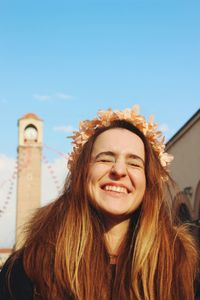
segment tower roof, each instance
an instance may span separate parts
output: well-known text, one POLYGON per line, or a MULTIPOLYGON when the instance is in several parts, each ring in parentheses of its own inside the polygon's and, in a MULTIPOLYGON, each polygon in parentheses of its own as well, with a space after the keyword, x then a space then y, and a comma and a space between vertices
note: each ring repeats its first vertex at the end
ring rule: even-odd
POLYGON ((19 119, 32 119, 41 120, 36 114, 32 113, 28 113, 26 114, 22 117, 19 119))

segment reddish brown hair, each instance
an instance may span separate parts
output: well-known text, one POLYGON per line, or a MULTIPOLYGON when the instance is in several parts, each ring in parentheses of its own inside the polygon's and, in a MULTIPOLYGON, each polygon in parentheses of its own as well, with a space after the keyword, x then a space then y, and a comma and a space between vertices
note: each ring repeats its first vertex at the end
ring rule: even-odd
POLYGON ((87 188, 87 178, 92 149, 97 136, 102 132, 111 128, 124 128, 133 132, 141 138, 145 147, 145 170, 147 183, 144 197, 141 207, 133 214, 127 234, 124 240, 123 250, 118 261, 112 295, 113 299, 138 299, 153 300, 157 299, 168 300, 180 299, 189 300, 194 298, 193 284, 196 273, 198 255, 193 238, 188 232, 188 228, 184 225, 178 226, 174 225, 171 215, 171 204, 166 192, 172 182, 168 173, 161 165, 159 159, 146 138, 137 128, 125 121, 114 121, 109 128, 99 128, 84 146, 80 155, 74 163, 70 173, 67 178, 63 192, 59 198, 46 206, 39 209, 26 228, 26 237, 24 245, 14 257, 23 254, 23 261, 26 272, 33 282, 43 299, 57 299, 98 300, 109 299, 111 291, 111 273, 108 255, 103 237, 105 230, 101 217, 89 203, 87 188))

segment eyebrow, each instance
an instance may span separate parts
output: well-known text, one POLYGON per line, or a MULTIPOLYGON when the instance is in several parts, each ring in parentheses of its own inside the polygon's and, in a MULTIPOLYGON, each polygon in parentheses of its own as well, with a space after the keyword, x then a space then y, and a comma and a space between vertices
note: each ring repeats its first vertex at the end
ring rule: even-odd
MULTIPOLYGON (((104 151, 106 152, 102 152, 98 153, 95 157, 95 160, 104 155, 109 156, 115 157, 116 155, 114 152, 110 151, 104 151)), ((144 166, 145 164, 145 163, 143 159, 139 156, 135 154, 128 154, 127 157, 128 158, 140 160, 143 164, 144 166)))

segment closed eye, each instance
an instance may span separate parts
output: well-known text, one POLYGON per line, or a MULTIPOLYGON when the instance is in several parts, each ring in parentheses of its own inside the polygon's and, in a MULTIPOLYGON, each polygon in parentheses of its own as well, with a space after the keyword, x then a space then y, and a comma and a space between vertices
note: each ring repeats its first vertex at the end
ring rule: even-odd
POLYGON ((143 169, 143 166, 141 165, 131 165, 131 167, 141 169, 143 169))
POLYGON ((102 152, 97 155, 95 159, 96 162, 109 163, 114 163, 115 161, 115 157, 113 153, 108 151, 109 152, 102 152))
POLYGON ((139 161, 131 161, 126 163, 128 164, 128 165, 133 167, 142 168, 144 167, 143 163, 139 161))
POLYGON ((98 159, 97 162, 107 162, 105 163, 109 162, 113 163, 114 161, 111 159, 98 159))

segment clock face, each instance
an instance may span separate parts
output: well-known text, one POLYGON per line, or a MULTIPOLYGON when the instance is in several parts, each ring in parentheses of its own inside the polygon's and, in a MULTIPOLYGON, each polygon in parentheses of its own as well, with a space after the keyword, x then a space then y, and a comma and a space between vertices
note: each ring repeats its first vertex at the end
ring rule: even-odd
POLYGON ((38 133, 37 129, 35 127, 31 126, 30 126, 26 128, 24 132, 24 135, 27 140, 31 140, 33 141, 37 139, 38 133))

